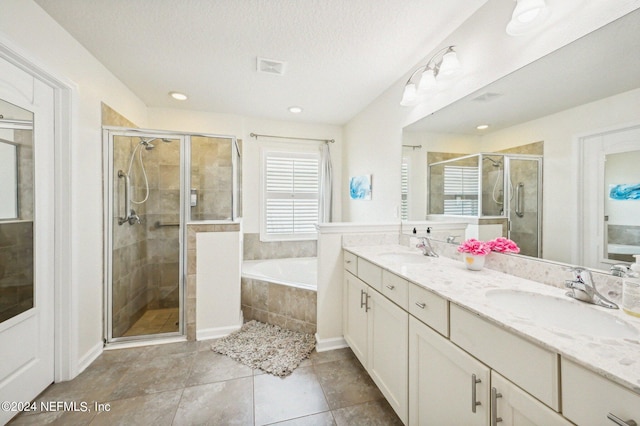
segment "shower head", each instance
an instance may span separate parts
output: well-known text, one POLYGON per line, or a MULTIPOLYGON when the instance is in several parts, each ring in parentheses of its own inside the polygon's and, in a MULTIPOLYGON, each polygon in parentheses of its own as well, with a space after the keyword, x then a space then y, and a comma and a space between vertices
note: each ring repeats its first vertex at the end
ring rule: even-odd
POLYGON ((144 146, 146 150, 151 150, 155 147, 154 146, 151 142, 157 139, 158 138, 151 138, 145 139, 141 137, 140 138, 140 145, 144 146))
POLYGON ((496 167, 500 167, 502 163, 500 162, 502 161, 496 161, 489 157, 483 157, 484 160, 489 160, 495 168, 496 167))

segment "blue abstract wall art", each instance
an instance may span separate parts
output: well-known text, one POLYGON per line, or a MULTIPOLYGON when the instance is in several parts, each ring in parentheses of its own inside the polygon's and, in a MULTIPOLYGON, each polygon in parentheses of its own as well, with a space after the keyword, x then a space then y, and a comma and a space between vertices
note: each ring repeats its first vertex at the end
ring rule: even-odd
POLYGON ((354 176, 350 178, 349 184, 350 198, 356 200, 371 200, 371 175, 364 175, 360 176, 354 176))
POLYGON ((640 200, 640 183, 636 184, 620 184, 610 185, 609 190, 609 198, 613 200, 640 200))

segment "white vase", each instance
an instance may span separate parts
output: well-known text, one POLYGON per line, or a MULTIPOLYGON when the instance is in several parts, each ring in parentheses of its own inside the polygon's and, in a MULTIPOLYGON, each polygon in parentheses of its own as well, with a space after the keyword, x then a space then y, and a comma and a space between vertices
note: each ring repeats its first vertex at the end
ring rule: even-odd
POLYGON ((478 271, 482 269, 484 265, 485 261, 485 255, 475 255, 468 253, 463 253, 463 260, 465 265, 467 269, 472 270, 478 271))

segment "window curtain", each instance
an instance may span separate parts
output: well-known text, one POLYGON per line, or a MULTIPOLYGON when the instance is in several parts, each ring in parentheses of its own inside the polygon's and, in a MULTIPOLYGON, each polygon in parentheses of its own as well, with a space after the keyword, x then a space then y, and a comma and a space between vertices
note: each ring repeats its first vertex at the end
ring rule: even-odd
POLYGON ((320 149, 321 153, 320 164, 320 188, 319 219, 318 217, 320 223, 328 222, 332 222, 332 167, 329 146, 329 144, 325 142, 320 149))

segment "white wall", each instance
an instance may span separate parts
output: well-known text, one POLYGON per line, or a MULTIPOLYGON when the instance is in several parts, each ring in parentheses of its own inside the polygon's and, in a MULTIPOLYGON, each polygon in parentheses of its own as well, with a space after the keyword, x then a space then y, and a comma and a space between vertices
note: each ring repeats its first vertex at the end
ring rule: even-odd
POLYGON ((612 2, 589 0, 570 0, 549 2, 554 8, 552 16, 540 30, 530 35, 515 37, 508 36, 504 30, 514 6, 514 2, 501 0, 490 0, 460 27, 450 35, 443 34, 443 40, 434 40, 433 45, 425 47, 425 60, 415 66, 424 65, 430 57, 440 47, 454 44, 466 72, 427 100, 414 107, 403 107, 399 105, 404 85, 414 69, 408 70, 405 76, 394 84, 370 105, 345 125, 345 144, 343 174, 346 182, 351 175, 373 173, 373 199, 367 202, 350 200, 347 191, 343 193, 343 220, 365 222, 395 220, 399 204, 400 168, 402 128, 481 88, 507 74, 553 51, 639 7, 640 0, 623 0, 612 2))
MULTIPOLYGON (((308 138, 335 139, 335 143, 330 144, 334 177, 333 194, 333 213, 334 221, 339 221, 342 214, 342 151, 343 147, 342 127, 333 125, 311 124, 299 122, 286 122, 223 114, 184 110, 151 108, 149 112, 149 127, 157 129, 176 130, 233 135, 243 140, 242 161, 243 223, 244 233, 259 233, 259 210, 258 205, 260 198, 260 163, 259 148, 261 144, 273 142, 273 138, 255 139, 250 137, 250 133, 308 138)), ((290 141, 291 144, 301 144, 308 147, 313 146, 315 142, 297 141, 290 141)))
POLYGON ((31 62, 62 80, 76 87, 70 159, 72 178, 71 194, 73 203, 68 211, 73 224, 72 235, 67 236, 72 241, 71 278, 72 293, 78 302, 73 308, 72 317, 81 318, 70 332, 72 343, 70 364, 72 373, 94 353, 97 346, 102 343, 103 313, 102 166, 101 100, 136 122, 144 125, 146 121, 146 107, 126 86, 119 81, 38 6, 30 0, 2 0, 0 6, 0 41, 31 62))

